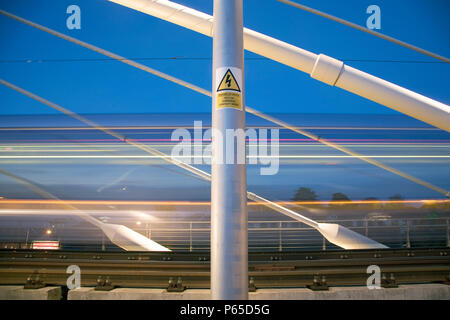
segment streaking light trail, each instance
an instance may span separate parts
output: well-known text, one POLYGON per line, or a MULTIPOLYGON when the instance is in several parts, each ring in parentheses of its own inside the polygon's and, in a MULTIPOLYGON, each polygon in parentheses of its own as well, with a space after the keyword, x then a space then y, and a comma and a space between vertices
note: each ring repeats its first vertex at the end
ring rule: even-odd
MULTIPOLYGON (((79 45, 142 70, 149 73, 165 79, 210 97, 212 96, 211 92, 207 90, 177 78, 148 67, 139 63, 125 58, 121 56, 69 36, 63 34, 49 28, 45 27, 2 10, 0 10, 0 13, 11 18, 35 28, 46 32, 63 39, 79 45)), ((369 163, 397 175, 440 193, 449 196, 450 192, 432 184, 422 180, 374 160, 331 142, 323 139, 313 134, 268 115, 264 114, 258 110, 245 106, 246 111, 259 117, 303 135, 350 155, 357 157, 361 160, 369 163)), ((33 98, 29 93, 5 81, 0 79, 0 83, 13 89, 23 93, 33 98)), ((79 119, 80 117, 76 115, 73 117, 89 125, 96 128, 87 122, 79 119)), ((209 179, 196 170, 199 175, 205 179, 209 179)), ((194 173, 192 168, 185 167, 185 169, 194 173)), ((45 98, 37 101, 44 102, 45 98)), ((110 130, 102 128, 106 132, 110 130)), ((73 113, 67 114, 71 116, 73 113)))
MULTIPOLYGON (((62 201, 67 204, 80 205, 146 205, 165 206, 169 205, 182 206, 209 206, 211 202, 207 201, 140 201, 119 200, 121 201, 113 200, 62 200, 40 199, 0 199, 0 205, 7 204, 61 204, 62 201)), ((362 204, 418 204, 422 203, 426 204, 445 203, 450 203, 450 199, 415 199, 411 200, 365 200, 343 201, 275 201, 276 204, 295 205, 319 205, 362 204)), ((264 203, 256 201, 247 203, 251 206, 257 205, 261 205, 264 203)))

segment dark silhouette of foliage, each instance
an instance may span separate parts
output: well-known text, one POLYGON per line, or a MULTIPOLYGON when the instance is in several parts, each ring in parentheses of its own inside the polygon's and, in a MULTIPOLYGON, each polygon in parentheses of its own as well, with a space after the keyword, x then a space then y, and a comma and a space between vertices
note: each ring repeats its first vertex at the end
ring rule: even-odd
POLYGON ((317 196, 315 192, 312 189, 304 187, 300 187, 294 196, 293 200, 296 201, 315 201, 317 200, 317 196))
POLYGON ((334 193, 332 196, 332 201, 351 201, 345 194, 338 192, 339 193, 334 193))
POLYGON ((389 200, 404 200, 404 199, 400 194, 396 194, 390 197, 389 196, 389 200))

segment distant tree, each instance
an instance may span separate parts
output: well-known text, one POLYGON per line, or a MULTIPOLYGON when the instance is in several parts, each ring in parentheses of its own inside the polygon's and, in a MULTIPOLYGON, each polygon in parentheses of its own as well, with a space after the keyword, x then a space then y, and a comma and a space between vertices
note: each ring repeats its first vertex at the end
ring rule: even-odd
POLYGON ((330 201, 350 201, 350 200, 345 194, 341 193, 334 193, 332 196, 332 200, 330 201))
POLYGON ((389 196, 389 200, 402 200, 404 199, 400 194, 396 194, 390 197, 389 196))
POLYGON ((317 200, 317 196, 315 192, 312 189, 304 187, 300 187, 294 196, 293 200, 296 201, 315 201, 317 200))

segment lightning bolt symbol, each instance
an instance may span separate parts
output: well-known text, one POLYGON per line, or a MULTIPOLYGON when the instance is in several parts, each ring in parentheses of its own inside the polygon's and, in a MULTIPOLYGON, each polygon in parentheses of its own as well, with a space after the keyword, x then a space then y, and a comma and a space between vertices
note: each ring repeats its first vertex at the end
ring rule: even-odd
POLYGON ((226 78, 226 81, 225 82, 227 83, 228 87, 231 87, 231 79, 229 73, 226 78))

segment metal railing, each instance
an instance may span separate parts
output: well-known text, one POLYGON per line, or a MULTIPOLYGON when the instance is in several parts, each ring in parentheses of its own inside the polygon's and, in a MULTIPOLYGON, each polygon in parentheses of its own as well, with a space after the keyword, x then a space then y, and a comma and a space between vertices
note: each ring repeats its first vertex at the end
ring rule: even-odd
MULTIPOLYGON (((354 231, 365 235, 392 248, 398 248, 450 246, 450 217, 442 218, 423 218, 389 219, 382 220, 377 219, 328 220, 319 222, 338 223, 354 231)), ((297 221, 290 220, 278 221, 259 220, 248 222, 248 241, 249 251, 273 251, 320 250, 339 249, 335 245, 331 244, 316 230, 297 221)), ((55 225, 51 237, 45 234, 46 226, 29 228, 0 226, 0 248, 8 248, 17 247, 28 248, 33 240, 59 240, 64 249, 73 248, 98 247, 98 250, 106 251, 115 249, 101 233, 94 226, 74 225, 63 224, 65 225, 55 225)), ((210 246, 210 221, 173 221, 171 222, 152 222, 130 227, 155 241, 176 251, 208 251, 210 246)))

